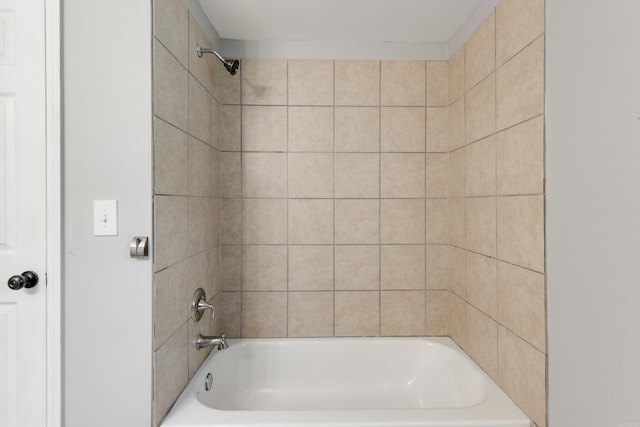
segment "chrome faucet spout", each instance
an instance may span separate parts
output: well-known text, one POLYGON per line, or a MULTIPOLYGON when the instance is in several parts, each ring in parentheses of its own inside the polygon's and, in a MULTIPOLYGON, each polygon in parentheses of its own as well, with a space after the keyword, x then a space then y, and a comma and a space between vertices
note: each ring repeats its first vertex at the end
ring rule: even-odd
POLYGON ((196 348, 199 350, 206 347, 214 347, 218 350, 223 350, 229 347, 226 341, 226 337, 224 333, 222 333, 221 336, 204 336, 201 334, 199 334, 196 340, 196 348))

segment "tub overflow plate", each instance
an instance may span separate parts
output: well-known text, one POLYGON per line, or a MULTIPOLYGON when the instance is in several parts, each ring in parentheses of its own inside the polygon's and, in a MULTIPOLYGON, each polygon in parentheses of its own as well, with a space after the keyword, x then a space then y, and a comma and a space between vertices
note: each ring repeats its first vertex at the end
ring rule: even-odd
POLYGON ((211 389, 213 378, 211 373, 208 373, 205 380, 205 390, 208 391, 211 389))

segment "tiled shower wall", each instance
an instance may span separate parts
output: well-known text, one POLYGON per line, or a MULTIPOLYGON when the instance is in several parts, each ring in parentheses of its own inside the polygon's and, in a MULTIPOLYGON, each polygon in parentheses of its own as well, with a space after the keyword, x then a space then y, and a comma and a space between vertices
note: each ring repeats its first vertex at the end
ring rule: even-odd
POLYGON ((154 389, 153 423, 157 426, 208 353, 208 349, 196 350, 193 342, 198 333, 210 335, 216 332, 207 312, 198 324, 190 319, 191 300, 196 288, 203 287, 210 302, 219 292, 219 201, 218 182, 219 142, 218 136, 220 79, 218 62, 213 62, 209 54, 199 59, 194 51, 196 43, 206 46, 212 46, 182 2, 173 0, 154 0, 153 74, 154 88, 154 266, 153 302, 154 308, 154 389))
POLYGON ((230 81, 221 109, 221 214, 223 329, 232 336, 263 337, 448 335, 449 275, 448 175, 447 62, 416 61, 243 60, 240 78, 230 81))
POLYGON ((451 279, 451 335, 501 386, 539 427, 545 426, 546 358, 544 249, 544 114, 544 0, 503 0, 451 58, 449 64, 450 169, 451 279))

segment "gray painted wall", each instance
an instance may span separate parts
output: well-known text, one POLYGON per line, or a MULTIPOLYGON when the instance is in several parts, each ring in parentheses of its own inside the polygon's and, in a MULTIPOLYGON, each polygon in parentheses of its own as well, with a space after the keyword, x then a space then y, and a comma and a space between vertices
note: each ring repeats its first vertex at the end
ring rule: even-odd
POLYGON ((103 426, 149 426, 151 422, 152 378, 152 259, 137 261, 129 258, 128 245, 134 235, 152 236, 151 2, 68 0, 63 5, 64 199, 64 275, 63 279, 64 389, 64 425, 68 427, 103 426), (94 237, 92 225, 92 201, 98 199, 118 199, 119 235, 115 237, 94 237))
POLYGON ((546 127, 548 344, 549 364, 549 426, 614 427, 640 427, 640 181, 640 25, 640 3, 636 0, 547 0, 546 127))

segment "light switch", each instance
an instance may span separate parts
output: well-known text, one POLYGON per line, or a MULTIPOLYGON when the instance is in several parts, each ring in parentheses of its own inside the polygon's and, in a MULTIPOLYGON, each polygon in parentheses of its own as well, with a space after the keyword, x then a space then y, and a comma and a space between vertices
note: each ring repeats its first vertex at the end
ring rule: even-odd
POLYGON ((118 236, 117 213, 117 200, 94 200, 93 204, 94 210, 94 236, 118 236))

